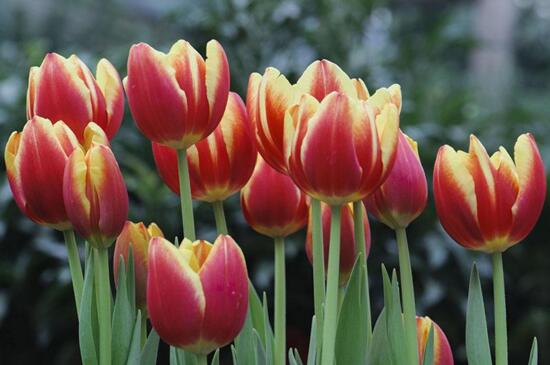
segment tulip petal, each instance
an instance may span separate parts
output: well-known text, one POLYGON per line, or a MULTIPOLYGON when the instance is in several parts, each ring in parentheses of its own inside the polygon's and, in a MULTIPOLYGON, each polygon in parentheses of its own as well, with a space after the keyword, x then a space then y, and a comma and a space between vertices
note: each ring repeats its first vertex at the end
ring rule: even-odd
POLYGON ((39 76, 40 72, 40 67, 32 66, 29 71, 28 86, 26 100, 27 120, 31 119, 34 114, 35 96, 36 92, 37 80, 39 76))
POLYGON ((347 74, 337 65, 327 60, 317 60, 308 66, 296 84, 297 87, 300 91, 311 95, 321 102, 326 96, 333 92, 339 92, 354 98, 357 98, 357 90, 354 84, 347 74))
POLYGON ((176 149, 153 142, 152 145, 152 149, 156 167, 159 174, 163 182, 175 193, 179 195, 180 190, 179 185, 179 175, 177 167, 177 154, 176 149))
POLYGON ((367 100, 370 96, 370 94, 367 87, 362 79, 352 79, 352 81, 356 90, 357 96, 358 99, 363 100, 367 100))
POLYGON ((111 63, 106 59, 101 59, 97 65, 96 72, 96 77, 97 83, 104 97, 108 121, 105 131, 109 139, 112 139, 118 130, 121 124, 124 112, 124 97, 122 83, 118 73, 111 63))
POLYGON ((206 86, 208 102, 210 109, 210 121, 209 126, 204 134, 205 137, 216 128, 222 117, 226 107, 230 84, 230 74, 229 67, 226 55, 221 45, 216 40, 212 40, 207 43, 206 54, 206 86))

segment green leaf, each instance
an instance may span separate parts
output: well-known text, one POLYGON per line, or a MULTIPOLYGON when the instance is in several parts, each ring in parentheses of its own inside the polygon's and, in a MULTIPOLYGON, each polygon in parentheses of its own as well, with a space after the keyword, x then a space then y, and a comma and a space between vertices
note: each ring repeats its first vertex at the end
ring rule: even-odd
POLYGON ((394 364, 399 365, 408 365, 407 356, 407 352, 403 350, 403 346, 406 342, 405 331, 403 320, 402 310, 400 300, 400 294, 396 271, 393 269, 391 283, 389 282, 389 278, 385 267, 383 267, 384 287, 384 292, 385 308, 387 308, 386 317, 386 322, 387 336, 389 341, 392 359, 394 364))
MULTIPOLYGON (((211 365, 219 365, 219 349, 217 349, 214 354, 211 361, 211 365)), ((235 364, 233 365, 238 365, 236 364, 235 364)))
POLYGON ((273 333, 269 319, 268 310, 267 297, 265 291, 263 294, 263 312, 264 334, 265 340, 266 362, 269 365, 274 364, 274 355, 273 351, 274 345, 274 337, 273 333))
POLYGON ((364 364, 366 359, 367 325, 367 314, 365 310, 367 306, 365 288, 366 290, 364 265, 362 265, 359 256, 356 260, 341 307, 338 320, 335 354, 336 364, 364 364))
POLYGON ((251 315, 252 323, 253 328, 257 331, 261 339, 264 344, 266 339, 265 334, 264 315, 262 303, 254 287, 249 280, 249 310, 251 315))
POLYGON ((296 361, 298 364, 299 365, 303 365, 303 361, 302 361, 298 351, 297 349, 294 349, 294 357, 296 361))
POLYGON ((157 361, 157 357, 159 344, 159 337, 155 330, 152 329, 146 341, 141 354, 140 361, 139 365, 156 365, 157 361))
POLYGON ((94 296, 94 282, 93 267, 91 259, 91 255, 88 255, 86 262, 86 268, 85 272, 82 297, 80 306, 79 327, 79 339, 81 356, 83 365, 98 365, 97 348, 95 343, 94 328, 93 322, 96 315, 96 311, 93 304, 94 296))
POLYGON ((133 330, 132 337, 130 345, 128 352, 128 356, 126 364, 131 365, 138 364, 140 359, 141 351, 141 312, 142 311, 138 310, 133 330))
POLYGON ((423 353, 424 353, 423 365, 433 365, 434 361, 434 328, 433 323, 430 327, 427 343, 423 353))
POLYGON ((259 365, 267 365, 267 361, 265 351, 264 345, 259 333, 254 329, 253 331, 255 339, 256 357, 256 364, 259 365))
POLYGON ((119 261, 116 297, 114 307, 112 323, 112 357, 113 365, 121 365, 127 362, 130 345, 132 338, 132 333, 135 321, 135 316, 132 309, 128 295, 125 262, 121 255, 119 261))
POLYGON ((252 324, 251 312, 249 307, 246 318, 243 328, 235 340, 234 345, 234 352, 237 359, 237 364, 242 365, 256 365, 255 351, 250 351, 251 348, 254 348, 255 341, 252 324))
POLYGON ((180 365, 180 364, 178 355, 176 347, 170 346, 170 365, 180 365))
POLYGON ((288 356, 290 365, 298 365, 298 363, 295 358, 292 349, 289 349, 288 356))
POLYGON ((533 340, 533 342, 530 354, 528 365, 537 365, 538 363, 538 346, 537 339, 536 336, 533 340))
POLYGON ((391 355, 386 325, 387 322, 386 317, 386 309, 383 309, 380 314, 375 324, 371 345, 368 351, 367 362, 368 365, 394 365, 391 355))
POLYGON ((315 315, 314 317, 313 315, 312 319, 310 335, 310 339, 308 351, 307 365, 315 365, 316 363, 316 354, 317 356, 316 350, 317 352, 316 345, 316 325, 317 327, 315 315))
POLYGON ((127 297, 130 304, 131 310, 134 316, 136 315, 135 290, 135 264, 133 254, 133 250, 131 245, 128 250, 128 261, 126 274, 127 288, 127 297))
POLYGON ((486 318, 482 291, 478 272, 475 262, 472 268, 469 287, 466 320, 466 348, 468 363, 470 365, 491 365, 492 362, 488 335, 486 318))

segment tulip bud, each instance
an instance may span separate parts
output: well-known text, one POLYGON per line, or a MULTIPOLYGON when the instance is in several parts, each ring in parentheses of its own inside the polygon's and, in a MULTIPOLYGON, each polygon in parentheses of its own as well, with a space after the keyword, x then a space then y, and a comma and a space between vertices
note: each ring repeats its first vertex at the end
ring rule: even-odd
POLYGON ((250 179, 241 192, 241 205, 244 216, 250 226, 259 233, 272 237, 285 237, 299 230, 305 225, 308 213, 308 207, 306 197, 298 188, 289 177, 274 170, 259 155, 255 167, 250 179))
POLYGON ((197 241, 193 243, 185 239, 178 249, 168 241, 160 237, 152 237, 149 248, 149 267, 147 291, 147 304, 151 323, 161 338, 169 344, 199 354, 206 354, 229 343, 238 335, 244 323, 248 307, 248 280, 246 264, 241 249, 230 236, 220 235, 212 245, 205 241, 197 241))
POLYGON ((118 280, 118 266, 121 255, 126 265, 128 265, 129 248, 131 247, 134 264, 135 282, 135 293, 137 306, 142 309, 146 309, 147 275, 147 267, 149 243, 152 237, 164 237, 162 232, 156 224, 152 222, 147 228, 142 222, 134 223, 128 220, 116 240, 113 259, 114 279, 116 285, 118 280))
POLYGON ((365 100, 369 98, 369 93, 363 81, 358 79, 351 79, 338 65, 326 60, 319 60, 312 63, 304 72, 296 84, 291 84, 281 72, 271 67, 267 68, 263 75, 256 73, 250 75, 247 96, 247 106, 250 117, 256 131, 257 146, 260 153, 267 163, 279 172, 288 174, 286 153, 292 140, 295 126, 294 122, 285 118, 285 114, 288 108, 298 102, 303 94, 308 94, 320 102, 329 94, 336 91, 355 99, 365 100))
POLYGON ((419 216, 426 206, 427 198, 427 181, 420 160, 418 153, 417 143, 400 131, 396 159, 390 173, 384 183, 372 194, 364 199, 367 209, 375 218, 393 229, 405 228, 415 219, 419 216))
POLYGON ((121 231, 127 218, 128 208, 128 196, 125 184, 117 162, 110 148, 107 145, 91 141, 89 149, 85 152, 81 149, 75 149, 71 155, 65 169, 63 183, 63 195, 65 207, 69 218, 76 231, 92 245, 97 248, 109 247, 121 231))
MULTIPOLYGON (((354 234, 353 207, 353 203, 341 205, 340 259, 340 285, 344 285, 348 280, 353 268, 356 258, 356 246, 354 234)), ((324 250, 325 270, 328 266, 330 239, 331 210, 329 205, 321 203, 321 212, 323 235, 323 246, 324 250)), ((306 239, 306 253, 310 263, 313 263, 312 223, 312 216, 310 213, 309 217, 307 234, 306 239)), ((364 206, 361 207, 364 211, 363 217, 363 221, 365 236, 365 253, 369 254, 371 242, 370 228, 366 212, 364 206)))
POLYGON ((428 317, 424 317, 416 316, 417 328, 418 347, 419 359, 419 364, 422 365, 424 361, 425 350, 428 343, 430 329, 433 325, 433 365, 454 365, 454 362, 451 348, 446 336, 438 324, 433 321, 428 317))
POLYGON ((155 50, 145 43, 134 45, 130 50, 128 62, 128 76, 124 81, 125 88, 132 114, 138 128, 149 140, 177 149, 184 149, 205 138, 217 127, 225 110, 228 97, 230 79, 229 68, 224 50, 218 42, 213 40, 208 42, 206 51, 207 57, 206 61, 187 41, 180 40, 174 44, 167 54, 155 50))
POLYGON ((391 170, 396 155, 399 127, 399 115, 396 106, 391 103, 386 104, 377 116, 367 101, 353 99, 344 94, 335 92, 328 95, 321 103, 309 96, 304 96, 299 103, 289 108, 286 115, 287 119, 291 119, 296 126, 296 133, 290 147, 288 160, 289 174, 300 188, 311 197, 335 205, 356 201, 366 197, 381 185, 391 170))
POLYGON ((68 126, 62 122, 52 124, 50 120, 39 117, 34 117, 25 124, 22 132, 13 132, 6 145, 4 156, 9 184, 17 204, 21 211, 36 223, 60 230, 65 230, 71 227, 63 202, 63 175, 66 164, 72 151, 79 146, 77 138, 68 126))
MULTIPOLYGON (((218 127, 205 139, 188 148, 187 155, 191 189, 193 199, 210 202, 222 201, 240 190, 246 183, 250 177, 254 168, 257 154, 252 136, 245 106, 237 94, 230 92, 226 110, 218 127)), ((171 190, 179 195, 179 178, 177 164, 177 153, 175 149, 153 142, 153 152, 156 165, 162 179, 171 190)))
POLYGON ((466 248, 490 253, 501 252, 525 238, 533 228, 540 215, 546 197, 546 180, 543 162, 532 134, 523 134, 518 138, 514 148, 514 161, 502 146, 490 158, 481 143, 475 136, 471 135, 469 152, 457 151, 447 145, 440 148, 435 163, 433 180, 436 209, 442 225, 452 238, 466 248))
POLYGON ((120 126, 123 117, 124 107, 124 98, 121 81, 117 72, 110 62, 105 59, 100 60, 97 66, 95 79, 86 65, 75 55, 65 58, 55 53, 48 53, 44 59, 40 67, 31 67, 29 75, 29 84, 27 92, 27 117, 39 116, 50 119, 54 123, 61 120, 74 132, 78 139, 82 142, 84 131, 89 122, 95 122, 104 130, 109 139, 113 138, 120 126))

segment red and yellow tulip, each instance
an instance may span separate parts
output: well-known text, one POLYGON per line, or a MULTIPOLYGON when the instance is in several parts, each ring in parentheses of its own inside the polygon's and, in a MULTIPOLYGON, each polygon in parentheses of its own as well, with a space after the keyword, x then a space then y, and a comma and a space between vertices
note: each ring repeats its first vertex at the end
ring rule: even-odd
POLYGON ((113 138, 120 126, 123 117, 124 107, 124 96, 120 78, 116 70, 108 60, 102 58, 97 65, 95 78, 86 65, 75 55, 65 58, 55 53, 48 53, 44 59, 40 67, 31 67, 29 75, 29 83, 27 93, 27 119, 37 116, 49 119, 54 123, 61 120, 71 129, 80 141, 82 141, 85 128, 90 122, 94 122, 104 130, 109 139, 113 138))
POLYGON ((216 40, 209 41, 206 48, 206 60, 186 41, 180 40, 175 43, 167 54, 158 51, 143 42, 131 47, 128 62, 128 74, 124 84, 132 114, 138 128, 150 140, 173 148, 184 149, 205 138, 217 127, 225 110, 229 91, 230 76, 228 63, 224 50, 216 40))
POLYGON ((156 237, 164 237, 162 232, 156 224, 152 222, 147 228, 142 222, 136 223, 127 221, 116 240, 113 258, 113 271, 115 283, 117 285, 118 277, 118 266, 121 255, 127 267, 128 263, 129 249, 132 248, 132 254, 134 263, 135 283, 135 293, 137 306, 142 309, 146 309, 148 250, 151 238, 156 237))
POLYGON ((245 217, 249 225, 255 230, 260 233, 274 238, 279 237, 285 237, 299 230, 306 224, 308 213, 308 206, 306 197, 289 177, 276 171, 265 162, 259 155, 255 167, 250 179, 241 192, 241 206, 245 217))
POLYGON ((288 123, 296 125, 296 130, 292 144, 289 148, 288 159, 289 174, 298 186, 311 197, 333 205, 360 200, 370 194, 381 185, 390 172, 396 155, 399 129, 399 110, 393 103, 386 103, 378 113, 371 102, 352 98, 345 94, 334 92, 324 98, 320 103, 314 98, 305 94, 299 103, 289 108, 286 117, 293 121, 288 123))
POLYGON ((518 138, 514 148, 514 161, 502 146, 490 158, 484 147, 476 137, 471 135, 469 152, 457 151, 447 145, 440 148, 435 165, 433 182, 436 207, 442 225, 452 238, 464 247, 489 253, 502 252, 527 236, 534 226, 541 212, 546 194, 546 181, 543 163, 536 142, 531 134, 523 134, 518 138))
POLYGON ((151 323, 161 338, 169 344, 199 354, 206 354, 231 342, 240 331, 244 323, 248 306, 248 280, 246 264, 241 249, 230 236, 220 235, 213 245, 205 241, 192 242, 185 239, 179 248, 159 236, 152 238, 149 248, 149 267, 147 293, 147 304, 151 323))
POLYGON ((417 316, 416 320, 417 324, 417 335, 418 343, 419 363, 420 365, 424 363, 424 356, 426 347, 428 343, 430 329, 433 324, 433 365, 454 365, 454 362, 451 347, 445 334, 437 323, 433 321, 428 317, 423 317, 417 316))
POLYGON ((427 183, 426 178, 418 153, 417 143, 405 134, 400 131, 397 153, 395 161, 390 173, 384 183, 372 194, 364 199, 367 209, 375 218, 393 229, 405 228, 415 219, 419 216, 426 206, 427 200, 427 183))
POLYGON ((35 116, 25 124, 22 132, 13 132, 6 145, 4 156, 9 184, 16 202, 21 211, 36 223, 60 230, 65 230, 71 227, 63 201, 63 177, 65 166, 73 150, 80 147, 76 137, 69 127, 63 122, 53 124, 50 120, 35 116))
MULTIPOLYGON (((243 102, 237 94, 230 92, 226 110, 218 127, 205 139, 188 148, 187 156, 192 196, 194 199, 211 202, 223 200, 240 190, 246 183, 250 177, 254 168, 257 154, 249 123, 246 109, 243 102)), ((153 152, 156 165, 162 179, 171 190, 179 195, 179 178, 177 166, 177 153, 175 149, 153 142, 153 152)))
MULTIPOLYGON (((341 206, 340 244, 340 273, 339 277, 341 285, 345 284, 352 272, 356 257, 356 246, 354 234, 353 209, 353 204, 346 204, 341 206)), ((323 203, 321 205, 321 211, 325 268, 328 268, 328 263, 330 235, 331 213, 330 206, 323 203)), ((306 239, 306 253, 308 258, 311 263, 313 262, 313 253, 312 230, 311 214, 310 214, 306 239)), ((364 206, 362 206, 363 211, 363 221, 365 236, 365 252, 368 254, 370 250, 371 240, 370 228, 366 212, 364 206)))
POLYGON ((110 246, 122 230, 127 218, 128 208, 128 196, 125 184, 117 162, 114 155, 106 141, 102 141, 98 138, 85 138, 86 149, 76 149, 72 152, 65 168, 63 182, 63 198, 67 214, 75 230, 93 246, 97 248, 110 246))

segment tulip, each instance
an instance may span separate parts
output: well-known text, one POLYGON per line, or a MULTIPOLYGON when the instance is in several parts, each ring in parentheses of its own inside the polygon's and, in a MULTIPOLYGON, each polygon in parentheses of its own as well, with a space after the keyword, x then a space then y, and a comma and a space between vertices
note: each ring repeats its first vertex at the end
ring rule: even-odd
POLYGON ((428 343, 430 330, 433 325, 433 365, 454 365, 454 362, 451 348, 446 336, 438 324, 433 321, 428 317, 423 317, 417 316, 416 318, 418 342, 419 362, 420 365, 424 364, 424 360, 425 350, 428 343))
POLYGON ((383 184, 372 194, 364 200, 367 209, 375 218, 393 229, 405 228, 415 219, 419 216, 426 206, 427 198, 427 184, 425 174, 421 164, 418 152, 417 143, 400 131, 397 153, 392 170, 383 184))
POLYGON ((309 94, 320 102, 329 94, 335 91, 344 93, 352 98, 364 100, 369 99, 369 92, 361 79, 350 79, 340 67, 327 60, 319 60, 312 63, 304 72, 296 84, 291 84, 281 72, 271 67, 267 68, 263 75, 256 73, 250 74, 247 96, 247 106, 250 117, 255 127, 258 149, 263 158, 274 168, 281 173, 287 173, 286 151, 291 141, 294 127, 291 120, 285 119, 285 114, 288 108, 298 102, 303 94, 309 94))
POLYGON ((130 50, 128 62, 128 74, 124 84, 132 114, 138 128, 149 140, 177 149, 184 149, 205 138, 217 127, 225 110, 228 98, 230 78, 228 63, 223 48, 216 40, 208 42, 206 51, 207 57, 206 61, 187 41, 180 40, 175 43, 167 54, 157 51, 145 43, 133 45, 130 50))
POLYGON ((31 67, 29 75, 29 84, 27 92, 27 116, 29 120, 36 115, 49 119, 54 123, 62 120, 74 133, 81 142, 84 131, 89 122, 95 122, 104 130, 109 139, 113 138, 120 126, 123 117, 124 107, 124 98, 121 81, 116 70, 108 60, 102 58, 97 65, 95 78, 85 64, 75 55, 65 58, 55 53, 48 53, 44 59, 40 67, 31 67))
POLYGON ((440 148, 435 164, 433 181, 436 209, 442 225, 454 240, 466 248, 491 253, 504 251, 527 236, 534 226, 541 212, 546 197, 546 181, 543 162, 532 134, 523 134, 517 140, 514 150, 514 161, 502 146, 490 158, 481 143, 474 135, 470 137, 469 152, 457 151, 447 145, 440 148))
MULTIPOLYGON (((340 272, 340 285, 345 285, 353 269, 356 257, 356 244, 354 235, 353 204, 346 204, 341 206, 340 211, 341 226, 340 237, 341 252, 340 257, 340 264, 339 268, 340 272)), ((326 204, 322 204, 321 209, 323 233, 323 240, 325 267, 328 268, 328 259, 331 216, 330 206, 326 204)), ((362 206, 363 212, 363 221, 365 241, 365 252, 368 254, 370 250, 371 240, 370 229, 368 220, 364 206, 362 206)), ((306 253, 310 262, 313 263, 312 223, 310 214, 306 239, 306 253)))
POLYGON ((377 116, 368 102, 358 101, 344 94, 335 92, 325 97, 321 103, 306 94, 299 103, 288 109, 287 119, 291 119, 296 126, 296 134, 290 147, 289 164, 289 174, 300 188, 312 197, 332 205, 337 205, 362 199, 379 187, 386 178, 391 170, 396 155, 399 127, 398 108, 392 103, 387 103, 377 116))
POLYGON ((63 179, 63 195, 64 203, 68 216, 76 231, 96 248, 104 248, 109 247, 121 231, 127 218, 128 208, 128 196, 125 184, 117 162, 111 150, 108 145, 92 141, 86 152, 81 149, 75 149, 68 160, 63 179))
POLYGON ((147 275, 147 267, 149 243, 152 237, 164 237, 162 232, 156 224, 152 222, 147 228, 142 222, 134 223, 128 220, 116 240, 113 258, 113 268, 115 284, 117 284, 118 278, 118 268, 120 257, 124 258, 124 262, 128 265, 128 258, 130 246, 132 248, 132 252, 134 264, 135 282, 135 293, 137 306, 142 309, 146 309, 147 275))
MULTIPOLYGON (((222 201, 238 191, 244 186, 250 177, 254 168, 257 153, 251 133, 246 109, 238 94, 230 92, 226 110, 219 125, 210 136, 189 148, 187 153, 192 197, 198 200, 210 202, 222 201)), ((162 179, 173 192, 180 194, 177 162, 177 154, 175 149, 153 142, 153 152, 156 165, 162 179)))
POLYGON ((79 147, 78 141, 71 129, 63 122, 53 123, 49 120, 36 116, 27 122, 22 132, 13 132, 6 145, 4 156, 9 184, 17 204, 21 211, 36 223, 60 230, 67 230, 72 227, 63 204, 63 173, 70 154, 74 149, 79 147))
POLYGON ((149 267, 147 291, 147 305, 152 325, 161 338, 169 344, 199 354, 204 355, 231 342, 237 335, 243 326, 248 308, 248 280, 246 264, 241 249, 230 236, 220 235, 213 245, 205 241, 194 241, 184 240, 178 249, 168 241, 160 237, 152 237, 149 248, 149 267))
POLYGON ((245 217, 249 225, 258 232, 273 238, 280 237, 285 237, 299 230, 306 224, 308 213, 308 207, 306 197, 298 188, 289 177, 274 170, 259 156, 258 157, 255 168, 250 179, 241 192, 241 206, 245 217))

